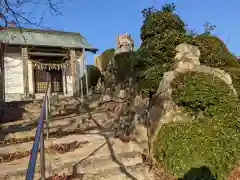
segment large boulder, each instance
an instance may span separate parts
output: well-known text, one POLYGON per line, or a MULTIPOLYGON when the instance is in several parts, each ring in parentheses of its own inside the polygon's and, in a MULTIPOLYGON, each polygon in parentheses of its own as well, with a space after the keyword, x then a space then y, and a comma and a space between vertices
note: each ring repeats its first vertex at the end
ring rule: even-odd
POLYGON ((200 54, 199 49, 195 46, 190 45, 186 44, 181 44, 176 47, 177 52, 175 59, 174 70, 166 72, 164 74, 154 98, 153 106, 150 110, 151 130, 152 135, 155 136, 162 124, 166 123, 184 121, 189 121, 194 117, 189 117, 182 108, 177 106, 172 100, 172 89, 171 84, 175 78, 179 76, 180 74, 185 73, 189 71, 202 72, 211 75, 220 79, 224 81, 229 87, 237 97, 237 93, 233 86, 231 76, 224 71, 217 68, 201 65, 199 60, 200 54))
POLYGON ((174 78, 180 74, 178 73, 183 73, 188 71, 192 71, 201 72, 217 77, 224 81, 233 91, 235 95, 237 91, 233 88, 231 76, 223 70, 203 65, 200 65, 199 56, 200 58, 200 53, 199 49, 195 46, 189 45, 184 43, 179 45, 176 48, 177 51, 175 59, 176 61, 175 66, 174 64, 175 68, 173 71, 169 71, 165 73, 157 91, 157 94, 164 91, 164 89, 168 88, 174 78))
POLYGON ((179 45, 176 48, 177 54, 176 52, 175 60, 177 63, 177 68, 181 68, 184 69, 185 65, 184 67, 185 62, 186 64, 190 64, 194 66, 195 65, 200 65, 199 59, 200 57, 200 53, 199 49, 195 46, 194 46, 187 44, 183 43, 179 45))

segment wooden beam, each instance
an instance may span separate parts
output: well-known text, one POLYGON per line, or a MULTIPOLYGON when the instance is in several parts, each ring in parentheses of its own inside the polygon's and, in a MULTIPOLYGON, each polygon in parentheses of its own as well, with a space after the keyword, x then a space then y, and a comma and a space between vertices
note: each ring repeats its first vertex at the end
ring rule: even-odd
POLYGON ((34 46, 30 47, 28 46, 29 53, 30 52, 47 52, 62 53, 66 53, 69 51, 65 48, 50 47, 42 47, 36 46, 38 47, 34 46))
POLYGON ((35 56, 55 56, 62 57, 70 55, 67 53, 53 53, 39 52, 28 52, 28 55, 35 56))
POLYGON ((23 71, 23 76, 24 92, 24 98, 27 99, 29 98, 29 84, 28 69, 28 52, 27 47, 22 47, 21 50, 22 63, 23 71))
POLYGON ((77 86, 76 82, 77 78, 76 65, 76 53, 74 49, 71 49, 70 52, 70 58, 71 70, 72 82, 73 96, 77 96, 79 90, 77 90, 77 86))

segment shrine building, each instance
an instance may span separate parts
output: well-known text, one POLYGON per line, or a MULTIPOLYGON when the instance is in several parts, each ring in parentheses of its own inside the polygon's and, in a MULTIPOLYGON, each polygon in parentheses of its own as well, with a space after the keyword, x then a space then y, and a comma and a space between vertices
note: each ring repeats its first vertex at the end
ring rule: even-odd
POLYGON ((84 53, 87 51, 95 53, 99 50, 91 46, 85 38, 78 33, 66 32, 48 30, 9 28, 2 28, 0 30, 0 43, 1 47, 0 62, 0 80, 1 84, 0 87, 2 96, 0 100, 5 101, 15 101, 35 99, 41 99, 46 90, 48 78, 50 79, 52 92, 63 96, 75 96, 79 94, 78 77, 80 64, 84 64, 85 59, 84 53))

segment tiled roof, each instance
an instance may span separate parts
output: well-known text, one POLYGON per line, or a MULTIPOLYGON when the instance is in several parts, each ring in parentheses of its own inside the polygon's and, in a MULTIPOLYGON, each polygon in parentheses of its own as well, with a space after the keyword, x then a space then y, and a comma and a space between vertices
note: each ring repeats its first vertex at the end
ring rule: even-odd
POLYGON ((66 32, 50 30, 33 29, 17 28, 0 28, 0 40, 1 42, 16 45, 43 46, 71 48, 85 48, 87 51, 96 52, 98 49, 90 45, 86 39, 78 33, 66 32))

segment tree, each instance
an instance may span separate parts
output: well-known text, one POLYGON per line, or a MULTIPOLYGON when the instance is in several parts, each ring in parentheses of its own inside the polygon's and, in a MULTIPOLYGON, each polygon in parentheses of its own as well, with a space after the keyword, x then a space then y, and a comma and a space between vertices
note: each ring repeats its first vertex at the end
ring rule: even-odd
POLYGON ((185 24, 177 14, 175 14, 175 4, 166 4, 160 10, 156 10, 153 6, 142 11, 144 19, 142 28, 141 29, 141 38, 142 42, 140 47, 137 52, 137 61, 134 66, 134 71, 138 74, 137 78, 139 82, 140 91, 147 95, 155 92, 160 82, 164 72, 169 70, 172 67, 174 58, 176 53, 176 46, 181 43, 186 42, 186 43, 192 41, 192 37, 187 30, 185 24))
MULTIPOLYGON (((46 29, 50 29, 42 25, 42 24, 45 13, 48 11, 53 15, 61 15, 61 12, 59 11, 61 2, 63 1, 49 0, 40 0, 42 1, 36 0, 1 0, 0 3, 0 31, 2 27, 18 27, 20 30, 22 27, 29 26, 34 26, 46 29), (42 5, 39 3, 45 4, 46 8, 43 12, 41 17, 39 18, 39 22, 33 21, 33 13, 39 5, 42 5), (33 7, 30 10, 29 7, 33 7)), ((6 42, 4 43, 0 42, 0 51, 3 51, 7 44, 6 42)))

